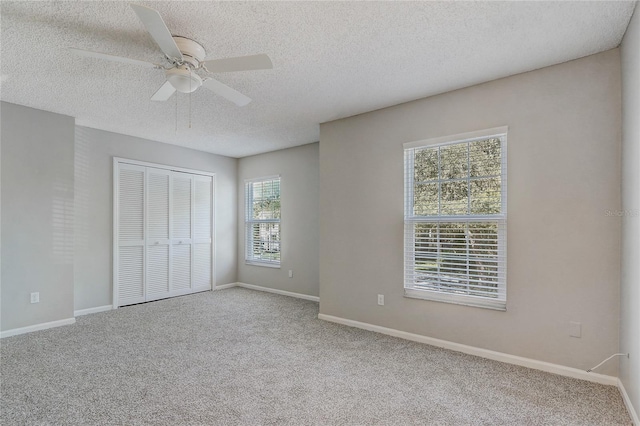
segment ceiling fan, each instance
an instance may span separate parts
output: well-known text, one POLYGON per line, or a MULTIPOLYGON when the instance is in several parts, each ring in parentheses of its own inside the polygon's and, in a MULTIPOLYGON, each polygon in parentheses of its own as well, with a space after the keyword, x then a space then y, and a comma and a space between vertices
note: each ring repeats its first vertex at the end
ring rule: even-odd
POLYGON ((206 52, 202 45, 195 41, 185 37, 172 35, 158 11, 146 6, 131 4, 132 8, 150 35, 162 51, 170 65, 166 66, 149 62, 97 52, 71 48, 69 50, 81 56, 132 64, 149 68, 161 69, 165 71, 167 80, 155 93, 150 99, 154 101, 166 101, 177 91, 183 93, 190 93, 202 86, 240 106, 244 106, 251 102, 250 98, 206 74, 215 73, 267 69, 273 68, 270 58, 265 54, 219 59, 206 59, 206 52))

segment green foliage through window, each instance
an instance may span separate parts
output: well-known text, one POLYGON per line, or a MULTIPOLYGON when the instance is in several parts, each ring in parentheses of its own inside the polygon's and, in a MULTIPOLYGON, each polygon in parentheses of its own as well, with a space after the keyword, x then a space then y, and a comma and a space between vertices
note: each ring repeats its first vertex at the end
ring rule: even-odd
POLYGON ((413 170, 414 194, 413 214, 417 216, 446 215, 482 215, 499 213, 501 209, 501 143, 499 138, 489 138, 481 141, 466 142, 436 147, 427 147, 415 150, 413 160, 414 166, 413 170))

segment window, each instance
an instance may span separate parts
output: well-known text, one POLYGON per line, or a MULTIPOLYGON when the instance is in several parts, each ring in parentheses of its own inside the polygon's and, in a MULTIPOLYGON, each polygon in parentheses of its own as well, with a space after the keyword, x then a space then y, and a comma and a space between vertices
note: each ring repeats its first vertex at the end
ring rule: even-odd
POLYGON ((280 194, 280 176, 246 181, 245 186, 245 222, 246 226, 245 236, 246 240, 245 251, 246 263, 276 267, 280 266, 281 254, 280 215, 281 211, 280 194))
POLYGON ((404 280, 405 296, 502 310, 506 310, 506 127, 443 138, 405 144, 405 275, 404 280))

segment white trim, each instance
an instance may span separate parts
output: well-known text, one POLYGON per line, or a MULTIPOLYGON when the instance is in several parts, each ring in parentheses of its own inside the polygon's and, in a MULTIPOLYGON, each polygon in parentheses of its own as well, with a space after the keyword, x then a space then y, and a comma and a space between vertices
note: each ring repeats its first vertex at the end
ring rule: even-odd
POLYGON ((102 312, 111 310, 113 309, 113 305, 103 305, 105 306, 100 306, 91 308, 83 309, 74 311, 74 317, 76 317, 90 314, 102 312))
POLYGON ((276 263, 272 262, 264 261, 263 262, 255 260, 245 260, 246 265, 262 267, 266 267, 270 268, 281 269, 281 267, 280 263, 276 263))
POLYGON ((230 284, 216 285, 215 285, 213 289, 216 290, 222 290, 235 287, 237 286, 237 283, 228 283, 230 284))
POLYGON ((118 246, 119 206, 119 175, 119 158, 115 157, 113 158, 112 183, 112 203, 113 207, 112 218, 112 280, 112 309, 118 309, 118 291, 117 287, 118 277, 118 264, 117 266, 119 255, 118 246))
POLYGON ((0 338, 4 338, 18 335, 33 332, 47 329, 61 326, 74 324, 76 322, 75 318, 66 318, 68 319, 59 320, 37 324, 25 327, 8 330, 0 332, 0 338))
POLYGON ((405 221, 409 223, 433 223, 458 221, 479 222, 494 222, 500 220, 506 220, 506 214, 500 213, 501 214, 489 215, 458 215, 444 216, 446 215, 438 216, 406 216, 405 221))
POLYGON ((507 134, 508 130, 508 126, 501 126, 493 128, 445 136, 409 142, 403 144, 403 148, 407 149, 425 146, 429 145, 444 144, 451 142, 466 142, 472 140, 507 134))
POLYGON ((569 377, 607 385, 617 386, 618 382, 618 378, 613 376, 604 375, 596 373, 587 373, 586 371, 574 368, 532 359, 489 350, 466 345, 407 332, 324 314, 318 314, 319 319, 383 334, 447 349, 498 361, 530 368, 569 377))
POLYGON ((281 175, 279 174, 275 175, 271 175, 262 177, 250 178, 244 180, 245 184, 247 183, 260 182, 258 181, 272 180, 281 178, 281 175))
POLYGON ((630 416, 634 426, 640 426, 640 419, 632 404, 630 399, 622 382, 618 377, 617 384, 618 388, 622 396, 625 405, 630 416))
POLYGON ((216 207, 217 183, 216 174, 213 174, 211 184, 211 254, 211 279, 210 290, 216 289, 216 278, 217 272, 216 257, 217 241, 218 239, 216 233, 216 207))
POLYGON ((465 306, 483 308, 506 312, 506 300, 490 299, 486 297, 482 297, 460 294, 449 293, 433 291, 427 289, 405 288, 404 291, 404 297, 409 298, 439 302, 443 302, 465 306))
POLYGON ((194 174, 213 177, 215 174, 214 172, 210 172, 179 167, 163 164, 147 162, 129 159, 113 156, 114 162, 120 163, 124 163, 146 167, 150 167, 155 168, 164 169, 172 171, 194 174))
POLYGON ((317 302, 319 302, 319 297, 281 290, 249 284, 238 282, 234 284, 238 287, 241 287, 249 289, 254 290, 272 293, 307 300, 317 302))

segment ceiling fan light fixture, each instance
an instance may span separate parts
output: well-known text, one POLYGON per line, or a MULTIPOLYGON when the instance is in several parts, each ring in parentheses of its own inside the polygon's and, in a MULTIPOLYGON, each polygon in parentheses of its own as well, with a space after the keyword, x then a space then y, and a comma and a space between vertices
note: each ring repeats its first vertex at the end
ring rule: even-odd
POLYGON ((200 76, 186 68, 174 68, 166 71, 166 78, 177 91, 183 93, 190 93, 199 88, 202 84, 202 80, 200 76))

